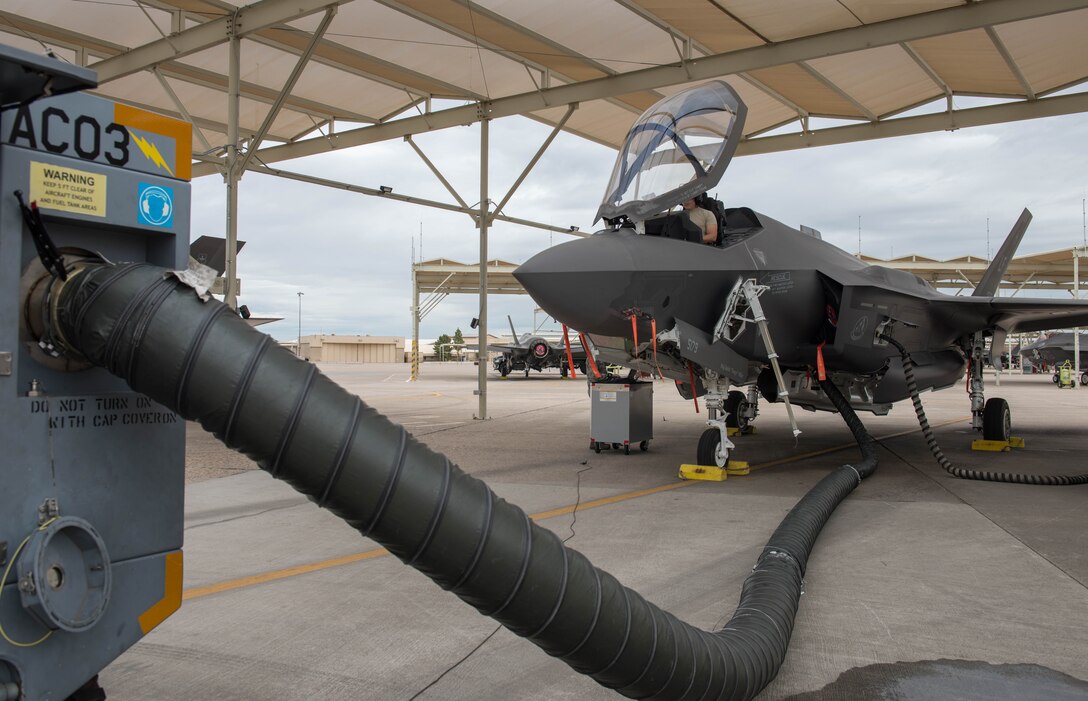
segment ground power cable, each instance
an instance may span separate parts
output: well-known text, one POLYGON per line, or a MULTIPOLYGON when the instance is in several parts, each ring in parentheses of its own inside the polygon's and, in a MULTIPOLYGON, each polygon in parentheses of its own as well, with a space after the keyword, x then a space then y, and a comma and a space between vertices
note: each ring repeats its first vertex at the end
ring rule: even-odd
POLYGON ((976 470, 954 466, 944 455, 937 442, 924 411, 919 395, 913 369, 914 363, 909 353, 901 343, 887 335, 881 333, 880 338, 894 345, 901 355, 906 385, 911 397, 917 418, 930 451, 940 466, 951 475, 961 479, 1048 486, 1067 486, 1088 484, 1088 474, 1070 475, 1006 473, 976 470))

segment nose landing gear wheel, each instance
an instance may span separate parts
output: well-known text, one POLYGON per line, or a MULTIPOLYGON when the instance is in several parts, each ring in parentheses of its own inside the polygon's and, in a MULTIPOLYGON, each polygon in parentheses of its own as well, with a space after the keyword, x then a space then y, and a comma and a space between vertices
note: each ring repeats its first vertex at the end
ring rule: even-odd
POLYGON ((1001 398, 991 398, 985 403, 983 414, 983 436, 985 440, 1008 441, 1011 436, 1011 413, 1007 401, 1001 398))
POLYGON ((697 451, 697 464, 705 466, 715 466, 721 468, 726 467, 728 460, 728 456, 724 454, 721 449, 721 434, 719 430, 715 428, 709 428, 704 431, 699 440, 697 451))

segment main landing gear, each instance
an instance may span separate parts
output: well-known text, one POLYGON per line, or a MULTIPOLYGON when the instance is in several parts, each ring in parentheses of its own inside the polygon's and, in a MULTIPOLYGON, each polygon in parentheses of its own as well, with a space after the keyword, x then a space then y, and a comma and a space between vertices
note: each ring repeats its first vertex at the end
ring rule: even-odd
POLYGON ((983 333, 976 333, 971 336, 969 359, 969 385, 968 390, 971 402, 972 418, 972 427, 983 434, 983 440, 1008 443, 1011 438, 1011 413, 1007 401, 1001 398, 984 399, 983 371, 985 350, 983 333))

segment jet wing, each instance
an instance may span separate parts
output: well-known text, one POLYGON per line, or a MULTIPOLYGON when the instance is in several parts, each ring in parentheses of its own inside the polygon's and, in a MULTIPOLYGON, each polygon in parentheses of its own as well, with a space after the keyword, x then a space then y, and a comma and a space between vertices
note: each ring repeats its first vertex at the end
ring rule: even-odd
POLYGON ((988 321, 989 325, 999 327, 1010 333, 1031 332, 1080 326, 1088 326, 1088 301, 1021 298, 957 298, 939 303, 955 316, 960 312, 968 312, 973 316, 984 316, 988 321))
POLYGON ((517 346, 510 344, 503 345, 495 344, 489 344, 486 350, 493 352, 516 354, 520 351, 523 354, 527 353, 527 349, 523 347, 517 346))

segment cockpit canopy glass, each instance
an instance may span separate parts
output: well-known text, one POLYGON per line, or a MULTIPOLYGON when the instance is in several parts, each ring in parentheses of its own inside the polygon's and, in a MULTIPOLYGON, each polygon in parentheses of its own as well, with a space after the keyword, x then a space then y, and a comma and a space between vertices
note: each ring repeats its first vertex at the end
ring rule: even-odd
POLYGON ((642 221, 709 190, 719 181, 735 151, 741 136, 747 109, 737 93, 724 81, 713 81, 663 99, 643 113, 630 130, 620 151, 597 217, 611 219, 624 215, 634 221, 642 221))

